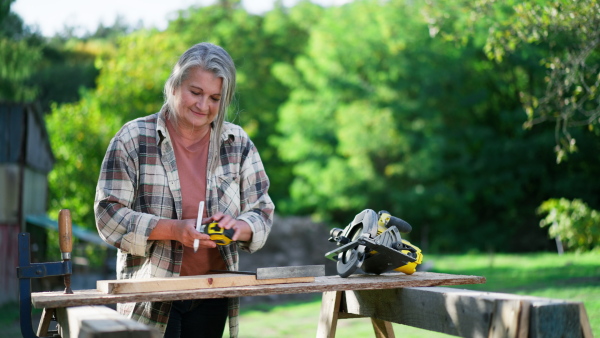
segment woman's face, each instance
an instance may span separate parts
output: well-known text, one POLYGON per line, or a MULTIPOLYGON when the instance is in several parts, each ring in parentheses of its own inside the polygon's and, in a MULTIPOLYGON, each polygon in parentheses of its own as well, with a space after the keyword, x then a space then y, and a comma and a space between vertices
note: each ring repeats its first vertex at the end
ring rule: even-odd
POLYGON ((178 118, 180 127, 191 130, 195 132, 206 131, 210 128, 210 124, 216 117, 218 113, 221 97, 222 78, 217 77, 215 74, 198 67, 189 70, 188 78, 184 80, 179 88, 175 89, 174 93, 176 100, 178 118))

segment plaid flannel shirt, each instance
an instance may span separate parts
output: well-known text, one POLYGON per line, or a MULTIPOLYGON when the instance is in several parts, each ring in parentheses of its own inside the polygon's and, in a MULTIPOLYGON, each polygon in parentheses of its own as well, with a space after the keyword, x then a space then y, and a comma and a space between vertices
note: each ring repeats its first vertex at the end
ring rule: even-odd
MULTIPOLYGON (((124 125, 111 141, 102 164, 94 205, 97 229, 103 240, 119 249, 117 257, 117 279, 179 276, 183 253, 183 244, 173 240, 147 240, 160 218, 182 219, 182 198, 175 156, 165 122, 165 113, 161 112, 134 120, 124 125)), ((225 123, 220 139, 220 163, 213 175, 207 175, 206 202, 209 217, 219 211, 248 223, 254 234, 250 242, 240 242, 218 247, 229 271, 238 270, 238 248, 252 253, 263 246, 272 226, 274 206, 268 194, 269 181, 256 148, 242 128, 230 123, 225 123)), ((142 302, 118 304, 118 309, 122 314, 153 327, 164 334, 172 302, 142 302)), ((238 332, 239 298, 229 298, 229 331, 231 337, 236 337, 238 332)), ((208 169, 213 155, 209 153, 208 169)))

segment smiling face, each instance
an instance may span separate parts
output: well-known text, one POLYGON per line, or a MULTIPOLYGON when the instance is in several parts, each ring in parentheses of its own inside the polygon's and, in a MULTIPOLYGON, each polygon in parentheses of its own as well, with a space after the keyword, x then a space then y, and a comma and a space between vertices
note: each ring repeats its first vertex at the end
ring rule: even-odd
POLYGON ((222 78, 217 77, 214 73, 207 71, 199 67, 189 69, 189 74, 179 87, 174 90, 176 101, 178 120, 178 125, 181 131, 190 132, 199 137, 203 137, 210 128, 210 124, 217 116, 219 109, 221 97, 222 78))

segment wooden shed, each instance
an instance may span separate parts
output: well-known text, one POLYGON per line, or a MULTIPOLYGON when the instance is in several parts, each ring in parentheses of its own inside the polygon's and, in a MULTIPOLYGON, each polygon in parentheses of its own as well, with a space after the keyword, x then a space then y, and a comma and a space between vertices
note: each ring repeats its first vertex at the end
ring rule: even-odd
POLYGON ((19 232, 25 231, 26 216, 31 215, 46 215, 48 200, 48 186, 47 175, 52 170, 54 159, 50 145, 43 114, 40 108, 34 104, 0 103, 0 258, 0 291, 0 304, 18 299, 18 279, 16 273, 16 267, 18 263, 18 254, 17 237, 19 232))

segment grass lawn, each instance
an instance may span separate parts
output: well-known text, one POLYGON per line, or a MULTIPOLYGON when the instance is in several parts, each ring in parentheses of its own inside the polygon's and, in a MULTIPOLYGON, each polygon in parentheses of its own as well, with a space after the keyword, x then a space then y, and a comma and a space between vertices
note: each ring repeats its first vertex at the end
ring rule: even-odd
MULTIPOLYGON (((573 254, 569 253, 560 256, 555 253, 536 253, 534 254, 491 254, 451 255, 426 255, 425 260, 433 263, 432 271, 445 273, 484 276, 487 280, 487 284, 458 286, 458 288, 525 295, 557 299, 579 301, 584 302, 594 336, 600 337, 600 253, 573 254)), ((240 337, 248 338, 289 337, 313 337, 316 332, 320 309, 320 297, 311 302, 287 304, 268 308, 261 307, 243 308, 240 319, 240 337)), ((371 324, 369 319, 346 319, 338 321, 337 337, 374 337, 371 324)), ((448 335, 431 332, 401 325, 393 324, 396 336, 409 337, 453 337, 448 335)))

